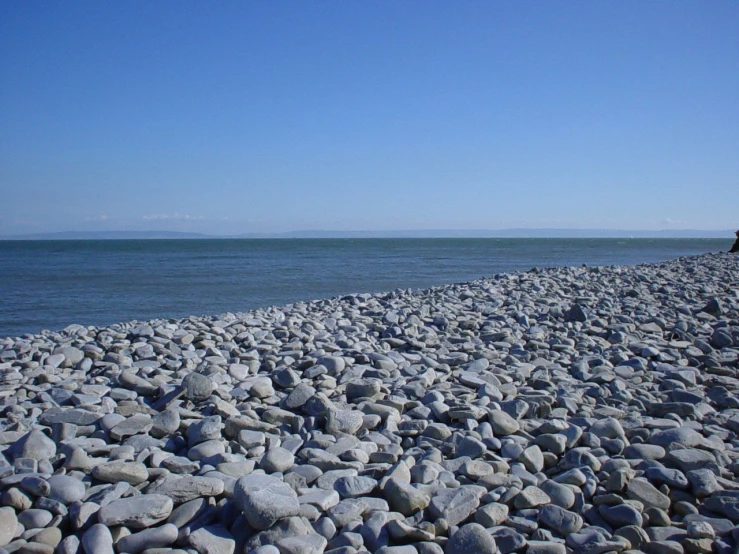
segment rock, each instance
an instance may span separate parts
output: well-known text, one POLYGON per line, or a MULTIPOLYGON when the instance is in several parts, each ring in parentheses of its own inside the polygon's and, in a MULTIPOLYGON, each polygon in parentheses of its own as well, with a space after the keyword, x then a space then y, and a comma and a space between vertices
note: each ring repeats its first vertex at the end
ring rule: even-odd
POLYGON ((104 524, 98 523, 89 528, 82 537, 82 545, 86 554, 114 554, 113 538, 109 529, 104 524))
POLYGON ((539 447, 535 445, 533 445, 523 450, 517 460, 523 463, 527 470, 532 473, 537 473, 543 470, 544 466, 544 460, 543 455, 539 447))
POLYGON ((249 525, 255 529, 261 530, 269 528, 281 519, 298 515, 300 511, 300 506, 296 493, 287 485, 276 478, 264 475, 253 474, 240 478, 237 482, 234 489, 234 500, 239 507, 243 511, 249 525))
POLYGON ((643 522, 641 513, 635 508, 628 504, 619 504, 621 505, 609 506, 603 505, 599 507, 598 511, 606 522, 615 528, 619 528, 627 526, 632 526, 641 527, 643 522))
POLYGON ((178 528, 174 525, 169 523, 164 525, 144 530, 121 538, 116 545, 117 549, 121 552, 126 552, 130 554, 137 554, 148 549, 169 547, 177 540, 178 534, 178 528))
POLYGON ((539 488, 550 497, 551 503, 567 510, 573 507, 576 500, 575 495, 571 488, 551 480, 547 480, 539 485, 539 488))
POLYGON ((62 503, 66 505, 80 500, 84 497, 86 490, 84 483, 76 478, 64 475, 53 475, 46 480, 50 488, 48 498, 62 503))
POLYGON ((223 479, 200 476, 196 476, 186 475, 182 476, 170 475, 159 479, 146 488, 147 495, 165 496, 169 498, 176 504, 181 504, 200 497, 205 497, 218 496, 224 492, 225 487, 223 479))
POLYGON ((57 554, 77 554, 80 550, 81 543, 79 538, 75 535, 71 535, 64 538, 61 542, 56 550, 57 554))
POLYGON ((488 418, 493 430, 496 435, 504 436, 513 434, 518 431, 520 427, 517 421, 505 412, 494 410, 489 413, 488 418))
POLYGON ((659 508, 663 510, 668 510, 670 506, 670 498, 658 491, 652 484, 645 480, 641 479, 633 479, 628 483, 626 493, 629 498, 640 501, 647 507, 652 507, 659 508))
POLYGON ((236 541, 228 530, 223 525, 212 525, 199 528, 191 533, 188 539, 190 545, 200 554, 234 554, 236 547, 236 541))
POLYGON ((497 550, 495 541, 489 533, 480 525, 476 523, 470 523, 459 528, 459 530, 451 536, 444 550, 445 554, 496 554, 497 550))
POLYGON ((302 408, 310 398, 314 396, 316 392, 316 389, 307 383, 302 382, 297 385, 284 401, 284 408, 292 410, 302 408))
POLYGON ((406 516, 410 516, 419 511, 424 509, 429 506, 430 500, 428 495, 409 484, 394 478, 391 478, 385 483, 384 490, 385 497, 392 508, 397 511, 406 516))
POLYGON ((719 491, 704 500, 704 505, 706 509, 726 517, 736 524, 739 523, 739 491, 719 491))
POLYGON ((715 539, 715 532, 713 528, 709 523, 702 521, 690 521, 687 526, 687 531, 688 537, 702 539, 702 538, 711 539, 715 539))
POLYGON ((219 415, 207 417, 192 424, 187 428, 188 446, 191 448, 201 443, 212 440, 217 440, 221 438, 222 419, 219 415))
POLYGON ((181 423, 179 413, 174 410, 167 409, 160 412, 152 418, 152 426, 149 431, 151 435, 156 438, 163 438, 173 433, 179 429, 181 423))
POLYGON ((39 461, 46 460, 56 455, 57 448, 55 443, 48 437, 40 431, 31 431, 19 439, 10 447, 8 452, 14 459, 23 458, 30 458, 39 461))
POLYGON ((147 433, 152 427, 152 422, 151 417, 145 414, 135 414, 114 426, 109 432, 110 436, 116 441, 120 441, 128 437, 139 434, 147 433))
POLYGON ((110 483, 125 482, 135 486, 148 480, 149 476, 146 466, 142 463, 134 462, 116 461, 112 461, 95 466, 92 471, 92 476, 99 481, 110 483))
POLYGON ((429 505, 429 512, 434 519, 441 518, 445 519, 449 525, 456 525, 468 518, 476 510, 479 505, 479 497, 470 489, 463 487, 455 489, 438 489, 431 499, 429 505))
POLYGON ((476 522, 486 528, 496 527, 503 524, 508 518, 509 509, 506 504, 496 503, 490 503, 479 508, 475 513, 474 517, 476 522))
POLYGON ((18 520, 14 509, 10 507, 0 507, 0 547, 6 546, 12 541, 18 524, 18 520))
POLYGON ((335 481, 334 488, 342 498, 354 498, 369 495, 377 486, 377 480, 368 477, 356 476, 347 476, 345 477, 341 477, 335 481))
POLYGON ((655 432, 650 438, 650 445, 657 446, 666 447, 673 443, 680 444, 687 448, 691 448, 702 444, 703 438, 698 432, 689 428, 681 427, 655 432))
POLYGON ((295 462, 295 458, 291 452, 281 447, 276 447, 269 450, 262 459, 259 466, 267 473, 283 473, 290 469, 295 462))
POLYGON ((201 402, 209 398, 215 388, 213 381, 208 377, 202 374, 193 372, 186 375, 182 382, 186 398, 194 402, 201 402))
POLYGON ((38 529, 46 527, 53 519, 53 515, 48 510, 31 508, 23 511, 18 514, 18 521, 26 530, 31 529, 38 529))
POLYGON ((363 415, 360 411, 344 410, 331 410, 327 416, 326 427, 326 432, 332 434, 346 434, 353 435, 361 428, 363 421, 363 415))
POLYGON ((538 512, 537 519, 539 523, 555 531, 562 536, 566 536, 572 533, 578 532, 582 527, 584 522, 581 516, 573 512, 568 511, 558 506, 550 504, 542 507, 538 512))
POLYGON ((319 535, 309 535, 300 537, 287 537, 279 540, 276 544, 280 553, 281 554, 323 554, 328 542, 325 538, 319 535))
POLYGON ((98 513, 99 522, 108 527, 122 525, 135 529, 141 529, 150 527, 167 518, 173 510, 173 500, 167 496, 156 494, 144 494, 142 495, 116 500, 102 507, 98 513))
POLYGON ((530 486, 523 489, 514 499, 514 505, 518 510, 532 508, 550 503, 552 501, 547 494, 539 488, 534 486, 530 486))

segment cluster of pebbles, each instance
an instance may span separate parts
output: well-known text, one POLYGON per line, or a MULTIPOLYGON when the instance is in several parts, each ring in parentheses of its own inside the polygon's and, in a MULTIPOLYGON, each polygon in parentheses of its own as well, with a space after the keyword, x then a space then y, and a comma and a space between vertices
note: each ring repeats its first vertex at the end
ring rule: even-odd
POLYGON ((181 554, 356 554, 566 554, 642 553, 649 554, 733 554, 739 542, 739 257, 709 254, 650 265, 537 269, 424 290, 355 295, 208 318, 132 322, 103 328, 74 325, 63 330, 0 340, 0 553, 181 554))

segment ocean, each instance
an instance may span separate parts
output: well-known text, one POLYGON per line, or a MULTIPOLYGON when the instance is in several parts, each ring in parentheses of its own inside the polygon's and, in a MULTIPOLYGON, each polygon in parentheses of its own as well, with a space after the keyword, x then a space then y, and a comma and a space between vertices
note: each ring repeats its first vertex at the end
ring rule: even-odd
POLYGON ((729 250, 731 239, 484 239, 275 239, 0 241, 0 338, 63 328, 73 323, 98 326, 133 320, 211 315, 356 293, 424 288, 455 282, 464 282, 504 272, 525 271, 535 267, 586 265, 627 265, 658 262, 684 256, 729 250))

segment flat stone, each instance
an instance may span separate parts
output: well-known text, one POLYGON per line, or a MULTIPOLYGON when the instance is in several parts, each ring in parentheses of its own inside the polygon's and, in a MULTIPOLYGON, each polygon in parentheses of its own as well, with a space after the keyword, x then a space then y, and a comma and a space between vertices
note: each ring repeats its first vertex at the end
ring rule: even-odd
POLYGON ((289 537, 283 538, 276 542, 280 554, 323 554, 328 542, 322 535, 315 534, 298 537, 289 537))
POLYGON ((337 479, 334 483, 334 488, 342 498, 354 498, 368 495, 376 488, 378 484, 376 480, 369 477, 359 476, 347 476, 337 479))
POLYGON ((487 446, 481 441, 471 437, 466 437, 462 439, 457 447, 456 454, 459 457, 468 457, 474 459, 483 456, 487 450, 487 446))
POLYGON ((116 544, 117 548, 120 552, 126 552, 130 554, 137 554, 148 549, 169 547, 177 540, 178 534, 178 528, 174 525, 169 523, 164 525, 141 531, 121 538, 116 544))
POLYGON ((99 481, 110 483, 125 482, 135 486, 148 480, 149 476, 146 466, 142 463, 137 462, 119 461, 112 461, 95 466, 92 471, 92 476, 99 481))
POLYGON ((144 494, 142 495, 116 500, 101 508, 98 514, 99 521, 107 527, 122 525, 135 529, 141 529, 150 527, 167 518, 173 510, 173 500, 167 496, 156 494, 144 494))
POLYGON ((704 504, 705 508, 717 514, 723 515, 735 523, 739 523, 739 491, 719 491, 704 500, 704 504))
POLYGON ((566 554, 566 548, 565 544, 546 541, 539 541, 529 540, 526 546, 526 554, 566 554))
POLYGON ((234 554, 236 547, 236 541, 228 529, 221 525, 211 525, 198 528, 192 532, 188 538, 189 544, 200 554, 234 554))
POLYGON ((152 427, 152 422, 151 417, 145 414, 136 414, 115 425, 109 432, 112 439, 119 441, 131 436, 148 432, 152 427))
POLYGON ((537 473, 542 471, 544 467, 544 460, 542 452, 537 445, 533 445, 523 450, 523 451, 517 460, 524 464, 525 468, 532 473, 537 473))
POLYGON ((701 445, 704 439, 702 435, 693 429, 683 427, 664 430, 653 433, 649 439, 649 444, 666 447, 673 443, 680 444, 687 448, 692 448, 701 445))
POLYGON ((514 499, 514 505, 518 510, 523 509, 532 508, 550 503, 551 501, 550 497, 543 491, 539 488, 534 486, 528 486, 518 493, 514 499))
POLYGON ((652 484, 645 480, 641 479, 632 479, 627 486, 626 494, 629 498, 640 501, 647 507, 652 507, 659 508, 663 510, 668 510, 670 506, 670 499, 665 495, 656 489, 652 484))
POLYGON ((152 495, 163 495, 169 497, 176 504, 181 504, 202 497, 218 496, 224 492, 225 487, 224 482, 220 479, 210 477, 186 475, 182 476, 170 475, 153 482, 146 490, 147 494, 152 495))
POLYGON ((668 468, 652 467, 646 469, 645 475, 649 481, 656 485, 667 484, 669 487, 683 489, 687 488, 689 484, 688 479, 682 471, 668 468))
POLYGON ((429 507, 429 511, 433 518, 444 518, 451 525, 457 525, 469 517, 479 507, 479 497, 472 491, 465 487, 460 487, 456 489, 440 489, 436 491, 430 500, 429 507))

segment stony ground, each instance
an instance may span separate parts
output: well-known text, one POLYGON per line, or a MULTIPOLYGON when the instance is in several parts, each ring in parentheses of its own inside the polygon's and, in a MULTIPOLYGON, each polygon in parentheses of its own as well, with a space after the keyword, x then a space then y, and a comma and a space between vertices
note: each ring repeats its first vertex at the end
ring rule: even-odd
POLYGON ((425 290, 359 295, 208 318, 127 323, 104 328, 72 326, 58 333, 0 339, 0 553, 256 553, 501 554, 734 553, 739 539, 739 257, 711 254, 653 265, 536 270, 425 290))

